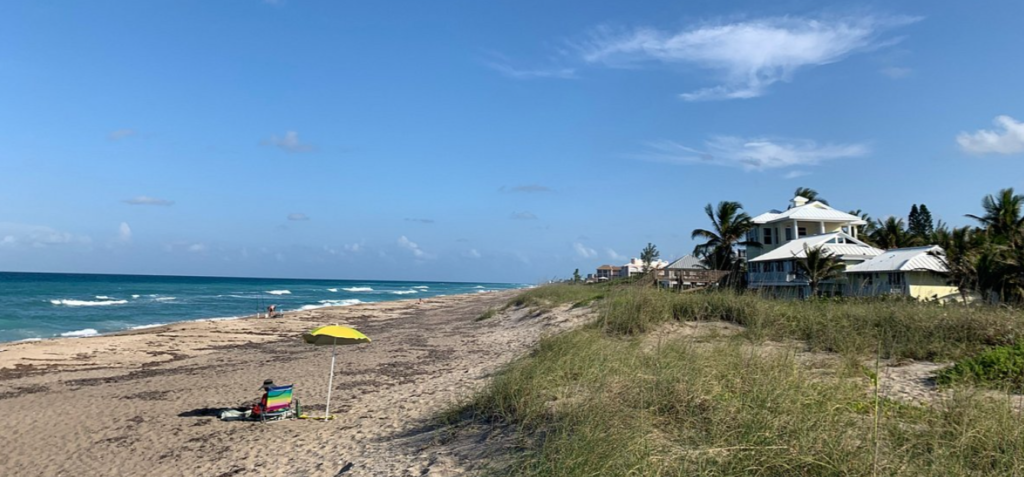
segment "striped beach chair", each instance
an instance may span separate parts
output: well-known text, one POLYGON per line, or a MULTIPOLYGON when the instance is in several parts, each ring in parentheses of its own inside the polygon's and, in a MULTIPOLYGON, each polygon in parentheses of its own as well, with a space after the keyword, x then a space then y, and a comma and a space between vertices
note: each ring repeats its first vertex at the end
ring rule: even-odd
POLYGON ((293 385, 278 386, 267 389, 266 394, 266 401, 259 406, 259 414, 260 420, 264 422, 292 418, 299 416, 299 407, 298 400, 293 397, 293 385))

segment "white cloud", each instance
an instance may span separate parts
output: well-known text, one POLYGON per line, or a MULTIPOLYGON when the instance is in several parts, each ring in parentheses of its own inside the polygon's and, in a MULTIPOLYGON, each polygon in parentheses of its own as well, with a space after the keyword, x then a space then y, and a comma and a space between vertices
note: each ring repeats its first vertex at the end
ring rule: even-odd
POLYGON ((475 249, 470 249, 463 255, 469 258, 478 259, 482 257, 482 255, 475 249))
POLYGON ((583 258, 591 258, 596 257, 597 253, 594 249, 587 247, 581 243, 577 242, 573 243, 573 248, 578 255, 583 258))
POLYGON ((856 16, 818 19, 786 16, 756 19, 727 23, 708 23, 681 30, 668 32, 650 28, 642 28, 623 32, 605 28, 595 29, 588 40, 577 45, 584 62, 615 67, 634 67, 645 62, 690 65, 715 72, 723 84, 680 94, 685 101, 752 98, 763 95, 767 87, 779 81, 790 81, 799 69, 837 62, 852 54, 879 48, 894 43, 878 38, 883 31, 914 22, 919 19, 906 17, 856 16))
POLYGON ((610 248, 606 248, 605 251, 609 259, 613 260, 614 261, 622 261, 626 259, 626 257, 617 253, 617 252, 610 248))
POLYGON ((207 251, 207 246, 202 243, 195 243, 187 246, 187 251, 195 253, 199 253, 207 251))
POLYGON ((361 244, 357 243, 353 243, 355 244, 347 244, 343 245, 343 249, 348 252, 355 253, 357 253, 363 250, 364 248, 361 244))
POLYGON ((120 129, 113 131, 108 134, 108 139, 112 141, 116 141, 132 136, 136 135, 138 133, 133 129, 120 129))
POLYGON ((435 256, 424 251, 414 242, 410 241, 406 236, 401 236, 397 242, 400 247, 410 251, 417 260, 427 260, 435 258, 435 256))
POLYGON ((794 170, 786 173, 783 177, 786 179, 793 179, 805 176, 812 174, 806 171, 800 170, 794 170))
POLYGON ((992 130, 979 130, 972 134, 964 132, 957 136, 957 141, 964 151, 971 154, 1001 154, 1006 155, 1024 152, 1024 123, 1020 122, 1009 116, 1001 115, 995 118, 993 122, 999 128, 992 130))
POLYGON ((89 236, 77 235, 67 232, 59 231, 50 227, 37 225, 0 222, 0 245, 12 247, 22 245, 37 248, 44 248, 52 246, 79 245, 89 245, 92 241, 89 236))
POLYGON ((513 212, 510 217, 511 219, 516 220, 536 220, 538 217, 532 213, 527 211, 522 212, 513 212))
POLYGON ((132 231, 130 227, 126 222, 122 222, 119 227, 118 240, 123 243, 130 243, 132 240, 132 231))
POLYGON ((575 69, 566 67, 554 67, 525 69, 513 67, 509 59, 505 56, 494 52, 490 52, 490 59, 482 62, 488 67, 496 71, 509 78, 526 80, 533 79, 572 79, 576 78, 575 69))
POLYGON ((302 213, 291 213, 287 215, 287 220, 292 221, 307 221, 311 219, 306 215, 307 214, 302 213))
POLYGON ((297 131, 287 131, 283 137, 281 137, 274 135, 268 140, 262 142, 263 145, 275 146, 284 150, 292 153, 309 152, 314 150, 313 146, 300 142, 297 131))
POLYGON ((671 141, 661 141, 650 143, 651 152, 632 156, 638 159, 685 164, 704 164, 740 167, 746 170, 761 170, 799 166, 814 165, 826 160, 864 156, 870 151, 865 144, 828 144, 820 145, 810 140, 790 140, 763 138, 743 138, 732 136, 716 136, 705 142, 703 151, 671 141))
POLYGON ((138 196, 134 198, 122 200, 121 202, 132 205, 141 205, 164 206, 169 206, 174 205, 175 201, 145 196, 138 196))

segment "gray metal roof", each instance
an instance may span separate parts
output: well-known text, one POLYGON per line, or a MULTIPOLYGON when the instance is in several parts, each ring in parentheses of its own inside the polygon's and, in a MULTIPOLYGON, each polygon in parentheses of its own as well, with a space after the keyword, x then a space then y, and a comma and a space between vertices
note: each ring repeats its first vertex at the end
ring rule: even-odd
POLYGON ((707 268, 700 259, 692 255, 686 255, 672 262, 665 268, 670 269, 696 269, 703 270, 707 268))
POLYGON ((864 225, 868 223, 859 217, 835 209, 818 201, 814 201, 804 205, 790 208, 781 212, 775 210, 756 216, 751 220, 756 224, 764 224, 778 221, 789 220, 842 222, 858 225, 864 225))
POLYGON ((829 253, 841 258, 867 258, 876 256, 884 252, 881 250, 870 246, 842 232, 815 235, 792 240, 771 251, 750 260, 750 262, 760 262, 806 258, 804 247, 813 248, 820 246, 829 253), (835 243, 840 241, 845 243, 835 243))
POLYGON ((947 273, 948 269, 943 260, 938 255, 944 256, 944 251, 941 247, 933 245, 929 246, 888 250, 870 260, 847 268, 848 273, 911 271, 930 271, 938 273, 947 273))

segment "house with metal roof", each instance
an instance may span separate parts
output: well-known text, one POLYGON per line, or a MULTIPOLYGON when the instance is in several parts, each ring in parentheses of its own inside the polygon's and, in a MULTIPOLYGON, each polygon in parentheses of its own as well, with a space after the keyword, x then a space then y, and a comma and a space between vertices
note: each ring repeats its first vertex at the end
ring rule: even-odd
POLYGON ((962 298, 957 287, 950 285, 948 281, 949 270, 944 260, 944 251, 940 246, 929 246, 895 249, 891 249, 859 264, 851 266, 846 270, 850 295, 871 296, 892 294, 913 297, 920 300, 932 299, 941 301, 958 300, 962 298))
MULTIPOLYGON (((809 282, 796 263, 806 258, 806 250, 820 247, 824 253, 835 257, 849 267, 865 262, 883 253, 883 250, 873 247, 842 231, 837 231, 789 240, 767 252, 748 260, 747 271, 748 288, 763 290, 777 296, 806 297, 810 292, 809 282)), ((821 290, 827 294, 842 294, 846 286, 846 278, 841 276, 822 284, 821 290)))
POLYGON ((685 255, 662 268, 659 274, 659 285, 668 288, 690 288, 707 286, 717 282, 729 272, 708 269, 702 260, 692 255, 685 255))
POLYGON ((810 236, 841 232, 857 240, 857 226, 867 225, 866 221, 854 215, 837 210, 819 201, 811 201, 798 195, 790 201, 790 206, 784 211, 772 210, 754 217, 752 221, 755 225, 748 233, 747 240, 759 244, 746 247, 746 256, 748 261, 772 252, 795 240, 810 236))

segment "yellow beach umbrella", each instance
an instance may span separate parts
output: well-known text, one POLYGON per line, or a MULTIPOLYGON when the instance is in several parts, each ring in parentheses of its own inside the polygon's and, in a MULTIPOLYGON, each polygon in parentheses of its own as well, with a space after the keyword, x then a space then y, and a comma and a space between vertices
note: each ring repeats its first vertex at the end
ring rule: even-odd
POLYGON ((330 398, 333 385, 333 378, 336 356, 336 345, 349 345, 367 343, 371 341, 367 336, 352 328, 335 325, 329 325, 314 329, 307 333, 303 334, 304 342, 319 346, 332 346, 332 355, 327 397, 327 402, 324 419, 330 419, 330 398))

